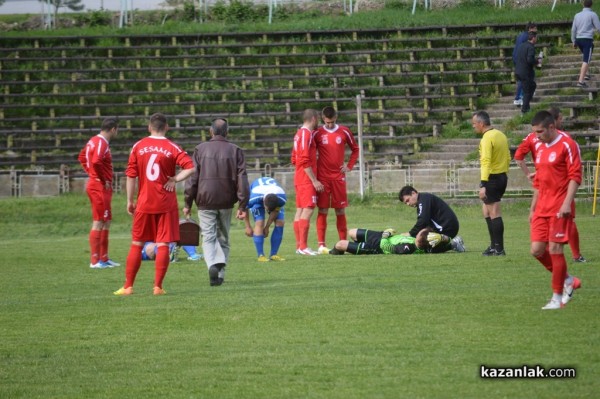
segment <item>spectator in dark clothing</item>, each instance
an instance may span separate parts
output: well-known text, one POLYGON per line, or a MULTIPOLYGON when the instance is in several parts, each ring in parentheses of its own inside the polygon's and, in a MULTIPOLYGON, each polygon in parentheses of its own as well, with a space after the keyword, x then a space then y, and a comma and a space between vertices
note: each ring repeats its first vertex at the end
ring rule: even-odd
POLYGON ((536 55, 535 45, 537 42, 537 33, 533 32, 528 32, 528 41, 520 45, 517 50, 516 69, 515 71, 516 77, 522 86, 523 94, 523 103, 521 107, 521 112, 524 114, 530 110, 530 102, 537 86, 535 82, 535 67, 538 62, 536 55))
MULTIPOLYGON (((528 41, 528 32, 537 32, 537 26, 534 22, 529 22, 526 26, 526 30, 520 33, 515 40, 515 44, 512 55, 513 63, 516 67, 517 61, 517 51, 520 45, 528 41)), ((521 81, 517 80, 517 85, 515 94, 514 105, 521 106, 523 102, 523 95, 521 81)))

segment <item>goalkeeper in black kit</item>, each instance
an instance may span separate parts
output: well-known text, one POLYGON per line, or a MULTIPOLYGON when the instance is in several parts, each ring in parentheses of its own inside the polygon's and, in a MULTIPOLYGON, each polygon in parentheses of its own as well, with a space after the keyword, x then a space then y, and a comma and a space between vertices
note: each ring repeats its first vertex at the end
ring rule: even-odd
POLYGON ((390 254, 402 255, 427 253, 432 249, 427 240, 429 229, 424 229, 415 237, 398 234, 392 229, 387 229, 383 231, 356 228, 348 230, 348 237, 353 241, 347 240, 340 240, 330 252, 333 255, 342 255, 346 252, 356 255, 367 255, 390 254))
POLYGON ((399 197, 400 201, 409 206, 417 208, 417 220, 414 226, 409 232, 404 234, 415 238, 424 228, 429 230, 427 241, 432 247, 431 252, 437 253, 452 250, 459 252, 465 252, 465 247, 462 238, 458 236, 459 226, 459 222, 457 216, 447 203, 440 198, 430 193, 420 193, 411 186, 405 186, 400 190, 399 197))

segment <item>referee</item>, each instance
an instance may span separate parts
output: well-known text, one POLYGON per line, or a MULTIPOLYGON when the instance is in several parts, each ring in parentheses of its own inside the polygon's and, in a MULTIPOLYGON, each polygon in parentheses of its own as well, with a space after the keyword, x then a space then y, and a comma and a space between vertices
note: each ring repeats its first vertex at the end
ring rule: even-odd
POLYGON ((507 175, 510 159, 510 155, 508 141, 504 133, 491 127, 489 114, 484 111, 479 111, 473 114, 472 123, 474 131, 478 134, 483 134, 479 145, 481 177, 479 197, 483 202, 483 215, 486 221, 490 238, 490 246, 482 254, 486 256, 505 256, 503 236, 504 228, 501 211, 500 201, 505 192, 508 180, 507 175))

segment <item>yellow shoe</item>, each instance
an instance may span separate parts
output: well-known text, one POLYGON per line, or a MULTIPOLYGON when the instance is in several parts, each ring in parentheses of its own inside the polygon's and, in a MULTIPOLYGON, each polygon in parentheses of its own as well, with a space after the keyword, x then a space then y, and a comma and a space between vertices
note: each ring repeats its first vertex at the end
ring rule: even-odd
POLYGON ((128 296, 133 294, 133 287, 129 287, 127 288, 123 287, 113 293, 114 295, 119 296, 128 296))
POLYGON ((153 292, 154 295, 165 295, 167 292, 163 289, 159 287, 154 287, 153 292))
POLYGON ((259 256, 257 260, 259 261, 257 262, 267 262, 270 260, 267 258, 263 255, 262 255, 260 256, 259 256))
POLYGON ((273 261, 285 261, 285 258, 282 257, 278 255, 274 255, 270 257, 270 260, 273 261))

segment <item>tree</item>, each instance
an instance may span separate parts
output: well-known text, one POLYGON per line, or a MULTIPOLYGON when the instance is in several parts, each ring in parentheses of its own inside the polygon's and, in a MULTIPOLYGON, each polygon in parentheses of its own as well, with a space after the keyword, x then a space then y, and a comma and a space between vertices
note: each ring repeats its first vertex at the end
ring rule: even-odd
POLYGON ((55 25, 59 8, 64 7, 68 8, 73 11, 82 11, 85 7, 82 3, 81 5, 82 0, 37 0, 40 2, 47 3, 54 6, 54 11, 53 20, 55 25))

